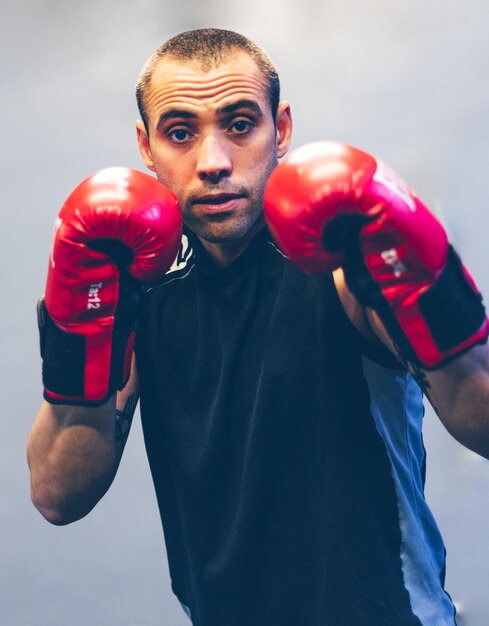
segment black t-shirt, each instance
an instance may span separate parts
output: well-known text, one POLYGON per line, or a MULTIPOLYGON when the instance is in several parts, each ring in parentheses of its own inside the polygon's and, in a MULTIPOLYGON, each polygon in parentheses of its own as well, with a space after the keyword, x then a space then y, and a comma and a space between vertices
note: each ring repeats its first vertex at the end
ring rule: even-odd
POLYGON ((235 262, 219 271, 194 236, 187 231, 178 258, 162 282, 150 288, 138 331, 136 353, 141 390, 141 412, 146 446, 163 524, 173 589, 180 600, 190 609, 194 626, 361 626, 454 625, 453 606, 443 589, 444 547, 423 495, 424 451, 421 438, 422 402, 418 387, 386 352, 374 350, 358 333, 345 315, 330 275, 311 277, 300 272, 281 254, 264 228, 235 262))

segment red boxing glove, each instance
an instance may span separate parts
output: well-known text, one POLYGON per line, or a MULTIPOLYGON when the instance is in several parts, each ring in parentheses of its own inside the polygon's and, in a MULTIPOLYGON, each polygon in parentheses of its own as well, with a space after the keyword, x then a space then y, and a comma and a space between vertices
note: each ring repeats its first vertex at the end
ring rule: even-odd
POLYGON ((45 294, 38 307, 43 367, 44 397, 51 403, 101 405, 118 389, 122 389, 129 377, 136 319, 143 292, 141 281, 153 281, 164 275, 176 257, 181 237, 181 220, 178 201, 175 195, 152 177, 142 172, 121 167, 102 170, 83 181, 66 200, 56 221, 45 294))
POLYGON ((360 303, 376 310, 399 351, 402 359, 433 370, 472 346, 487 339, 489 326, 480 295, 473 280, 449 244, 442 225, 397 175, 372 156, 354 147, 334 142, 318 142, 303 147, 290 154, 272 173, 265 192, 265 212, 272 233, 285 253, 303 271, 314 273, 328 272, 342 265, 348 286, 360 303))

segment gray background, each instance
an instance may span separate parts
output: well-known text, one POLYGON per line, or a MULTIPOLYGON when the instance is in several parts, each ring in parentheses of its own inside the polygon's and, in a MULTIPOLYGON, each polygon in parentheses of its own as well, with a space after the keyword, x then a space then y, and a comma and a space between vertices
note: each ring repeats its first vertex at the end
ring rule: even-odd
MULTIPOLYGON (((295 118, 295 146, 312 140, 331 138, 351 142, 375 153, 400 172, 441 217, 484 293, 489 296, 487 176, 489 81, 489 3, 485 0, 458 2, 427 0, 345 0, 333 2, 324 0, 217 0, 177 2, 146 0, 72 3, 53 0, 2 3, 0 21, 2 170, 1 283, 1 384, 3 415, 0 442, 0 624, 7 626, 182 626, 188 622, 170 592, 159 521, 137 417, 118 476, 106 497, 87 518, 69 527, 55 528, 46 523, 29 503, 25 442, 41 397, 40 364, 34 307, 43 289, 53 220, 63 200, 78 182, 98 168, 118 164, 141 168, 133 128, 136 112, 132 87, 142 63, 161 42, 178 31, 201 26, 228 27, 253 37, 267 49, 281 71, 284 97, 292 101, 295 118)), ((488 463, 452 441, 428 409, 425 432, 428 460, 427 494, 444 535, 448 550, 448 590, 460 605, 463 625, 486 626, 489 622, 487 587, 489 582, 488 463)))

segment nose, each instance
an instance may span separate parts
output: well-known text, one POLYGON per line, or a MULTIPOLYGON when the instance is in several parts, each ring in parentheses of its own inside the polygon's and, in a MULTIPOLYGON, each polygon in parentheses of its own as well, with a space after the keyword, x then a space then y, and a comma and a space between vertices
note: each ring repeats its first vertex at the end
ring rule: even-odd
POLYGON ((229 177, 232 172, 232 161, 228 146, 226 146, 226 142, 218 137, 211 135, 204 138, 201 144, 197 160, 197 174, 201 180, 209 180, 213 182, 217 182, 223 178, 229 177))

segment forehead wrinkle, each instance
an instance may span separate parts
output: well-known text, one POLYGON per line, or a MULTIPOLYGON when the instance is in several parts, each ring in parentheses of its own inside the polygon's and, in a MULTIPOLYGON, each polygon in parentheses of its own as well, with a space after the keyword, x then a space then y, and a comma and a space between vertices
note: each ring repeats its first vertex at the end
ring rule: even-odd
POLYGON ((170 89, 165 89, 166 85, 164 85, 159 89, 154 90, 148 99, 148 105, 152 100, 159 99, 159 96, 179 98, 212 98, 216 96, 224 89, 224 94, 232 90, 233 92, 241 90, 248 93, 256 93, 258 86, 260 91, 265 85, 258 83, 260 82, 238 80, 232 81, 222 81, 218 84, 196 84, 192 82, 188 82, 181 81, 180 85, 177 81, 173 81, 168 85, 170 89))
MULTIPOLYGON (((187 71, 178 71, 178 76, 165 76, 165 72, 159 72, 163 75, 160 80, 169 81, 173 83, 177 82, 192 83, 196 84, 200 83, 207 84, 220 83, 225 82, 231 78, 235 78, 254 79, 253 74, 256 74, 257 79, 261 73, 252 71, 250 72, 234 71, 227 71, 214 74, 215 73, 198 73, 187 71)), ((156 72, 151 81, 157 81, 156 72)))
MULTIPOLYGON (((170 96, 159 99, 154 103, 154 109, 159 110, 163 113, 166 108, 182 109, 182 105, 187 105, 191 108, 198 108, 199 104, 204 104, 207 98, 187 96, 182 96, 174 97, 170 96)), ((256 100, 256 91, 239 88, 229 89, 229 90, 217 97, 212 98, 213 102, 212 108, 217 108, 223 101, 235 96, 240 99, 251 99, 256 100)))
POLYGON ((259 72, 255 71, 246 76, 242 73, 221 72, 216 76, 210 79, 206 73, 200 76, 190 72, 180 72, 178 77, 165 77, 155 85, 148 96, 147 103, 148 110, 153 109, 160 110, 164 107, 184 104, 198 106, 206 100, 213 100, 216 105, 224 99, 239 94, 256 99, 258 95, 266 97, 267 89, 266 81, 259 72))
MULTIPOLYGON (((204 98, 211 98, 223 91, 225 92, 231 89, 237 90, 242 89, 248 91, 259 92, 264 85, 250 81, 231 81, 229 80, 217 85, 197 85, 193 83, 188 83, 179 85, 174 82, 170 83, 170 89, 165 89, 155 90, 155 92, 169 94, 177 97, 181 94, 182 96, 204 98)), ((154 96, 159 95, 155 93, 154 96)))

